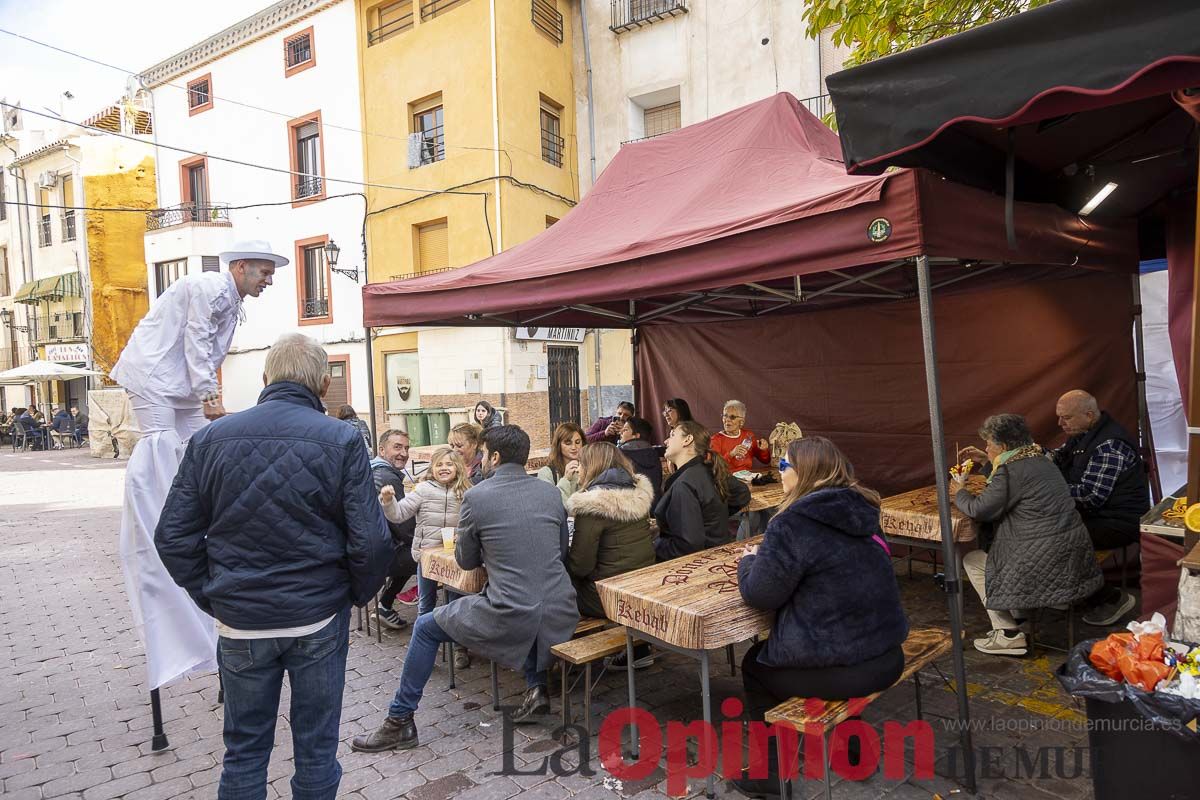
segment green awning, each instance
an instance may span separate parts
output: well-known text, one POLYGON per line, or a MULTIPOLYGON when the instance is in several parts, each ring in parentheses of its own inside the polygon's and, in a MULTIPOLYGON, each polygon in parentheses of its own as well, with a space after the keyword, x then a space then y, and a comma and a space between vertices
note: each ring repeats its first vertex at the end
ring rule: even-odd
POLYGON ((52 300, 61 300, 66 297, 73 296, 82 297, 80 276, 78 272, 73 272, 34 280, 23 284, 13 298, 14 302, 29 304, 52 300))

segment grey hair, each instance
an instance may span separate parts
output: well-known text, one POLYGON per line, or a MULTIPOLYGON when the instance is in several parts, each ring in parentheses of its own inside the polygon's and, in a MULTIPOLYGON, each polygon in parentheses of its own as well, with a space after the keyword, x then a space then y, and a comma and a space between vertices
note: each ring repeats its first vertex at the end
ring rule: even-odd
POLYGON ((1033 444, 1033 438, 1024 416, 1008 413, 989 416, 984 422, 978 432, 981 438, 1001 446, 1006 450, 1010 450, 1033 444))
POLYGON ((735 410, 738 414, 744 418, 748 412, 745 404, 738 400, 729 400, 723 405, 723 410, 727 410, 731 409, 735 410))
POLYGON ((267 385, 282 382, 293 382, 303 385, 319 396, 322 392, 324 380, 328 373, 328 355, 324 348, 311 338, 297 333, 288 333, 281 336, 270 349, 265 362, 264 371, 264 378, 267 385))

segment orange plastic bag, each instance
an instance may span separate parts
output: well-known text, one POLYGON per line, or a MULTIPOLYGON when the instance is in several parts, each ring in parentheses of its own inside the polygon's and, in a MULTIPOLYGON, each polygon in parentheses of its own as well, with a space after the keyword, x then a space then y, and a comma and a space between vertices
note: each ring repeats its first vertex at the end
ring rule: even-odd
POLYGON ((1163 641, 1160 633, 1142 635, 1136 639, 1131 649, 1119 657, 1118 662, 1122 675, 1127 682, 1147 692, 1154 691, 1159 682, 1171 671, 1163 662, 1163 641))
POLYGON ((1106 638, 1094 643, 1090 653, 1090 661, 1097 670, 1111 679, 1119 681, 1123 680, 1123 674, 1119 664, 1120 657, 1127 652, 1133 643, 1133 634, 1125 632, 1112 634, 1106 638))

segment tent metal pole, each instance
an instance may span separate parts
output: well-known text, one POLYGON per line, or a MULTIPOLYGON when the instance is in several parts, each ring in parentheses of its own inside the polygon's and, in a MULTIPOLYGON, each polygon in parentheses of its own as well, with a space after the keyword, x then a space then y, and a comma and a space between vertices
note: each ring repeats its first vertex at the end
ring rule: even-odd
MULTIPOLYGON (((1193 230, 1193 277, 1191 315, 1191 345, 1186 414, 1188 429, 1187 462, 1187 497, 1191 505, 1200 501, 1200 341, 1200 254, 1200 182, 1197 186, 1196 225, 1193 230)), ((1189 553, 1200 541, 1200 535, 1186 530, 1184 542, 1185 553, 1189 553)), ((1198 176, 1200 176, 1200 158, 1198 158, 1198 176)))
POLYGON ((1147 476, 1153 501, 1156 505, 1162 498, 1162 490, 1148 409, 1146 386, 1147 378, 1145 360, 1142 301, 1140 287, 1140 274, 1132 276, 1131 280, 1134 308, 1134 348, 1137 391, 1138 419, 1141 435, 1140 440, 1144 451, 1143 455, 1149 468, 1147 476))
POLYGON ((377 426, 377 420, 372 339, 372 327, 364 327, 365 335, 364 341, 366 357, 369 409, 369 421, 372 434, 372 441, 368 449, 369 454, 377 455, 376 445, 380 432, 377 426))
POLYGON ((963 650, 960 566, 957 557, 952 525, 939 380, 937 364, 930 270, 928 256, 921 255, 916 258, 916 264, 926 379, 931 427, 933 457, 936 480, 942 548, 944 558, 945 582, 953 647, 953 664, 959 709, 960 739, 963 755, 967 789, 974 794, 976 790, 975 760, 972 746, 969 703, 967 691, 963 650))
POLYGON ((638 364, 639 336, 639 330, 635 325, 631 330, 632 377, 633 391, 633 401, 636 409, 641 410, 643 404, 640 395, 641 385, 638 364))

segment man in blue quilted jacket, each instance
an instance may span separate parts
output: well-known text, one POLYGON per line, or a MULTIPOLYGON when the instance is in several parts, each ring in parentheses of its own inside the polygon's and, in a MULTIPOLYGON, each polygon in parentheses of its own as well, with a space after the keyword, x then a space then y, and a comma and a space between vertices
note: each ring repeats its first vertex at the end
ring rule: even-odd
POLYGON ((329 386, 327 353, 315 341, 299 334, 285 334, 275 343, 265 361, 263 390, 254 408, 217 420, 192 436, 155 531, 156 550, 170 575, 217 624, 219 666, 225 694, 224 723, 225 757, 217 796, 223 800, 265 797, 267 770, 273 744, 283 674, 287 673, 291 690, 290 721, 296 765, 290 789, 297 800, 334 800, 342 772, 336 757, 348 645, 350 606, 363 605, 380 589, 392 559, 392 539, 375 493, 366 452, 357 429, 324 414, 321 400, 329 386))

